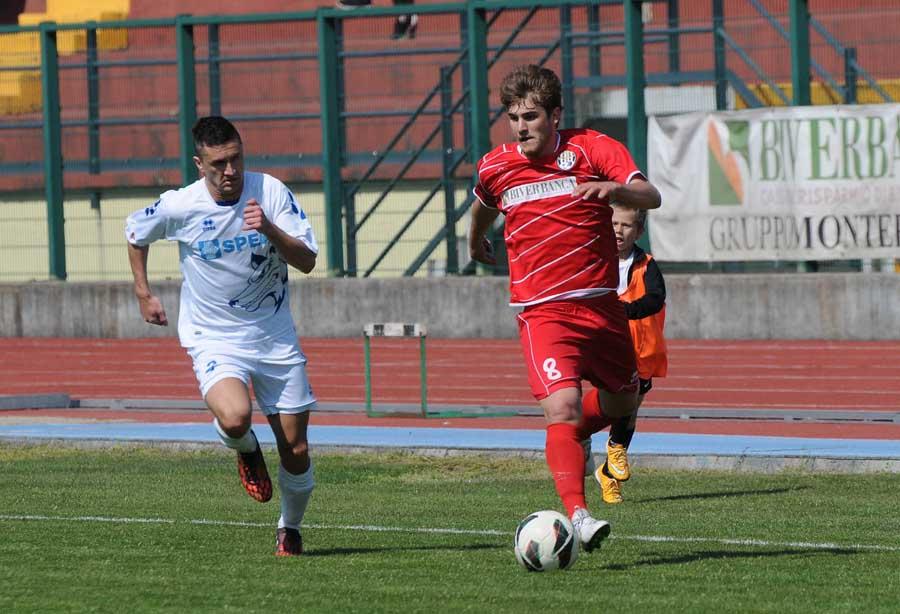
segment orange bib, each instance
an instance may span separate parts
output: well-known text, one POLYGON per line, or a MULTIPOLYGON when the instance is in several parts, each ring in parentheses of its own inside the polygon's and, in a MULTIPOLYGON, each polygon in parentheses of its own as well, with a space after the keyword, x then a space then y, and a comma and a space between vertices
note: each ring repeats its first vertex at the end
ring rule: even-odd
MULTIPOLYGON (((628 320, 636 355, 639 375, 640 379, 649 379, 653 377, 664 377, 667 373, 667 348, 663 333, 665 320, 665 305, 659 312, 641 319, 628 320)), ((652 257, 649 253, 645 258, 632 266, 631 280, 626 290, 619 298, 626 302, 632 302, 644 296, 646 292, 644 277, 647 266, 652 257)))

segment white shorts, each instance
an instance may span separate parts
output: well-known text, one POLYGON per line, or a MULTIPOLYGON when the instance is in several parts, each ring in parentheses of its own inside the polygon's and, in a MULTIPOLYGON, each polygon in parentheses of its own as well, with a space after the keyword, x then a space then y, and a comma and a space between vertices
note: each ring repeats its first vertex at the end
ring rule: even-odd
POLYGON ((193 361, 193 367, 204 398, 214 384, 225 378, 236 378, 253 387, 257 402, 265 415, 272 415, 280 413, 301 413, 314 408, 316 403, 305 369, 306 359, 296 338, 292 336, 259 342, 251 346, 238 345, 212 341, 186 348, 193 361))

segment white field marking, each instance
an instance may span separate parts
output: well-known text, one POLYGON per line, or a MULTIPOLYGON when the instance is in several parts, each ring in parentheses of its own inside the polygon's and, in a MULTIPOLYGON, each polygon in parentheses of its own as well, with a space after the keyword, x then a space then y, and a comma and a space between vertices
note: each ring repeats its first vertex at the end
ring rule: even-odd
MULTIPOLYGON (((900 552, 900 546, 893 546, 873 544, 844 544, 827 542, 773 541, 768 540, 720 538, 631 535, 614 535, 609 539, 659 543, 702 543, 752 547, 775 547, 823 550, 854 550, 888 552, 900 552)), ((0 514, 0 521, 96 522, 131 524, 163 524, 170 525, 179 524, 225 526, 256 528, 270 528, 272 523, 202 519, 192 519, 182 520, 159 518, 134 518, 124 517, 21 515, 0 514)), ((323 530, 337 530, 371 532, 384 532, 492 536, 513 536, 513 531, 441 528, 396 527, 372 525, 343 525, 305 524, 304 528, 323 530)))
MULTIPOLYGON (((702 543, 710 543, 740 546, 779 547, 824 550, 855 550, 900 552, 900 546, 894 546, 863 544, 848 544, 788 541, 783 542, 753 539, 740 539, 689 537, 647 536, 633 535, 635 536, 621 536, 617 538, 635 541, 648 542, 702 543)), ((610 539, 617 537, 611 536, 610 539)))
POLYGON ((154 518, 134 518, 91 516, 66 517, 62 516, 32 515, 5 515, 0 515, 0 520, 21 521, 67 521, 90 522, 134 524, 176 524, 178 521, 172 519, 154 518))

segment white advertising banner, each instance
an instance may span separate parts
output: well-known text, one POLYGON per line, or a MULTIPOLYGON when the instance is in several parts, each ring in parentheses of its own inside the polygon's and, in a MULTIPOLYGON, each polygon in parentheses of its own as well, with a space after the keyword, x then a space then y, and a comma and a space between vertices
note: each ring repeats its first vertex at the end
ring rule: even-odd
POLYGON ((650 118, 648 134, 649 178, 662 193, 662 208, 651 212, 650 237, 653 254, 659 259, 681 261, 772 260, 819 260, 900 257, 900 104, 770 108, 738 112, 702 113, 650 118))

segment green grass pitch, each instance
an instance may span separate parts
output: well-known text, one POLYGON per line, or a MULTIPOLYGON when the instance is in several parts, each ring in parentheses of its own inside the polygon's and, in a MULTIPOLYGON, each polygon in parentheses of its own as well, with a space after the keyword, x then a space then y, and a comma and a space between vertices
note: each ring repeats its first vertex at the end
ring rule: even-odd
MULTIPOLYGON (((545 466, 541 460, 472 456, 440 458, 398 454, 321 454, 315 457, 317 484, 306 518, 304 557, 280 560, 271 554, 279 503, 258 504, 242 493, 231 454, 219 449, 21 447, 0 443, 0 612, 599 612, 896 612, 900 603, 900 475, 742 474, 637 470, 624 489, 625 504, 605 507, 593 482, 588 483, 589 501, 596 515, 610 519, 614 532, 601 551, 582 555, 570 571, 542 574, 527 573, 515 564, 511 537, 518 521, 533 510, 561 509, 545 466)), ((267 450, 270 471, 276 464, 275 453, 267 450)))

